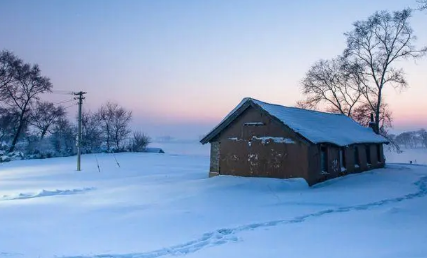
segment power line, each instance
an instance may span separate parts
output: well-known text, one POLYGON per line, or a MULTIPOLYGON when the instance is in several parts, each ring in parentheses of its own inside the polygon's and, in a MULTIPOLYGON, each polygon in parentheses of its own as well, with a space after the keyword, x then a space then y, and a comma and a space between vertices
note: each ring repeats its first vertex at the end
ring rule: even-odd
POLYGON ((51 91, 54 92, 60 92, 73 93, 73 91, 62 89, 55 89, 51 91))
POLYGON ((56 105, 70 102, 74 101, 74 99, 70 99, 68 100, 64 100, 53 104, 55 104, 56 105))
POLYGON ((64 107, 64 109, 66 109, 77 105, 77 103, 74 103, 74 104, 64 107))
POLYGON ((73 92, 72 91, 60 90, 53 90, 50 92, 46 92, 52 94, 68 95, 73 95, 73 92))

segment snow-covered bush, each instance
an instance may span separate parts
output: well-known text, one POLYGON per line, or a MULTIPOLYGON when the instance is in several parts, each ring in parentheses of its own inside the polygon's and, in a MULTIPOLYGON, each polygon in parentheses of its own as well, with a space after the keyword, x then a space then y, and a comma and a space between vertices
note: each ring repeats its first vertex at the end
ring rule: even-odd
POLYGON ((151 141, 150 137, 143 133, 139 131, 137 131, 133 133, 133 137, 131 141, 130 150, 136 152, 143 152, 151 141))

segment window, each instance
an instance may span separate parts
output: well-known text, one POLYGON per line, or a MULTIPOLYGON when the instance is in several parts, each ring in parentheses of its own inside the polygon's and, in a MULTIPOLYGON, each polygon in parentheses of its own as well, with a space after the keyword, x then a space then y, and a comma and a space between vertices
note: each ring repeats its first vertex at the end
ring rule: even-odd
POLYGON ((262 122, 248 122, 244 123, 244 126, 262 126, 266 125, 262 122))
POLYGON ((377 155, 377 162, 380 163, 382 162, 381 155, 381 146, 379 143, 376 147, 377 155))
POLYGON ((367 163, 368 165, 372 164, 371 159, 371 155, 370 146, 368 145, 365 146, 366 154, 367 163))
POLYGON ((341 148, 340 151, 340 161, 341 171, 345 171, 346 169, 346 162, 345 153, 345 149, 341 148))
POLYGON ((360 165, 359 158, 359 154, 358 147, 356 146, 354 146, 354 160, 355 168, 358 168, 360 165))
POLYGON ((327 164, 328 166, 327 152, 327 148, 325 147, 321 147, 321 172, 326 172, 328 171, 327 164))

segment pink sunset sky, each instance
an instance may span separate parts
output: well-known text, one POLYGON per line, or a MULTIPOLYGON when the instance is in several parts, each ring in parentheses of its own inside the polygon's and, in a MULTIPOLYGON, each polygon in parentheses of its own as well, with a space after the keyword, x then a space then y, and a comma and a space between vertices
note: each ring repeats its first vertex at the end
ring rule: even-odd
MULTIPOLYGON (((309 68, 316 60, 332 58, 341 53, 345 46, 344 32, 351 30, 353 22, 364 19, 378 10, 400 10, 406 7, 416 7, 416 0, 340 1, 243 1, 166 1, 25 1, 17 0, 0 2, 0 49, 9 49, 26 61, 39 64, 44 75, 50 77, 56 90, 78 91, 82 90, 88 92, 84 108, 94 110, 108 100, 116 102, 134 111, 133 127, 146 132, 153 137, 167 135, 178 138, 195 139, 207 132, 245 97, 253 97, 268 102, 292 106, 301 98, 300 82, 309 68)), ((427 58, 416 61, 402 61, 396 65, 405 69, 409 87, 401 92, 390 87, 385 90, 385 99, 393 111, 395 131, 414 130, 427 126, 427 58)), ((416 43, 418 47, 427 45, 427 12, 416 12, 410 22, 418 39, 416 43)), ((65 95, 51 94, 46 97, 56 102, 67 99, 65 95)), ((74 116, 76 108, 69 108, 70 116, 74 116)))

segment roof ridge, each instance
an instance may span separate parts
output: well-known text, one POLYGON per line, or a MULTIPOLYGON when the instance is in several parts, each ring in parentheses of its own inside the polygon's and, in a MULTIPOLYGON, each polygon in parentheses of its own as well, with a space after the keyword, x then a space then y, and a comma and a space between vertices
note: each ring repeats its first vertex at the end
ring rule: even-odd
POLYGON ((343 114, 338 114, 294 107, 289 107, 282 105, 269 103, 252 98, 246 97, 212 130, 200 141, 204 144, 208 142, 231 123, 243 112, 252 105, 263 110, 296 133, 310 142, 314 144, 323 143, 330 143, 339 146, 345 146, 358 143, 389 143, 386 139, 380 135, 376 135, 373 131, 368 128, 361 125, 351 118, 343 114))
POLYGON ((242 100, 250 100, 260 102, 264 104, 276 106, 286 108, 301 110, 311 112, 324 114, 335 115, 349 117, 344 114, 338 113, 334 113, 321 111, 308 109, 296 107, 286 106, 280 104, 270 103, 262 101, 252 98, 245 98, 242 100))

